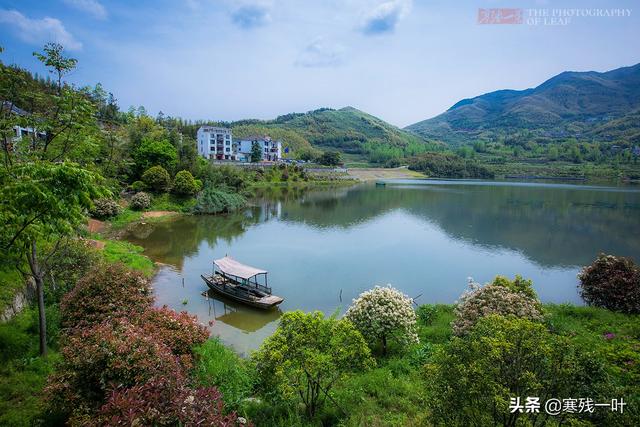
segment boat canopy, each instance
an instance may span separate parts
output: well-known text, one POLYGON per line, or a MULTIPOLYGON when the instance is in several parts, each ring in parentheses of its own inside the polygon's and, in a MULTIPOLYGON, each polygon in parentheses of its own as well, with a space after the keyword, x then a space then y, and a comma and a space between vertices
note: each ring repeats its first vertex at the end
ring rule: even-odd
POLYGON ((255 268, 251 266, 245 265, 237 261, 230 256, 226 256, 220 259, 214 260, 214 264, 219 268, 222 273, 244 279, 248 279, 253 277, 259 274, 267 274, 267 271, 255 268))

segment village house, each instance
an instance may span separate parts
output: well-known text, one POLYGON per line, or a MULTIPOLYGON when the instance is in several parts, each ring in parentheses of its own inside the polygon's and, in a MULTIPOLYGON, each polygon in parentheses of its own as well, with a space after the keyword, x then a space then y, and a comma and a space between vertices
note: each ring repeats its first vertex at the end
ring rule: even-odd
POLYGON ((259 144, 261 155, 261 160, 268 161, 278 161, 282 159, 282 142, 278 140, 274 141, 268 136, 251 136, 243 138, 237 141, 233 140, 232 130, 228 128, 208 126, 201 126, 197 132, 197 138, 198 152, 203 158, 214 160, 222 160, 246 162, 251 162, 251 155, 253 144, 259 144))

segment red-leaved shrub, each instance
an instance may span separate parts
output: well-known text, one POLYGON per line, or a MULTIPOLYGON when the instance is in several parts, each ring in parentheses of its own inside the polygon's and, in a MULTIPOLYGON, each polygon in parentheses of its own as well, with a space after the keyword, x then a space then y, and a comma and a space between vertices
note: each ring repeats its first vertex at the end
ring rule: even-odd
POLYGON ((132 321, 136 323, 148 335, 153 335, 170 349, 174 355, 179 356, 186 367, 191 367, 190 364, 192 353, 192 349, 195 345, 204 343, 208 339, 209 335, 208 330, 202 325, 198 324, 195 316, 192 316, 185 312, 178 313, 165 306, 161 308, 151 308, 147 310, 138 318, 132 321))
POLYGON ((584 268, 578 276, 580 280, 580 294, 587 304, 629 314, 640 314, 640 269, 631 259, 610 255, 600 254, 592 264, 584 268))
POLYGON ((221 393, 214 387, 192 389, 188 387, 183 376, 167 382, 163 379, 155 378, 143 384, 127 388, 121 387, 113 390, 109 397, 107 402, 100 410, 98 414, 99 425, 109 426, 155 425, 160 426, 170 425, 195 426, 238 426, 237 417, 235 413, 225 415, 224 404, 221 393))
POLYGON ((128 387, 144 383, 154 378, 171 379, 181 374, 182 369, 175 355, 172 354, 170 348, 156 338, 124 319, 106 321, 91 327, 75 329, 62 340, 62 352, 63 360, 56 373, 49 378, 47 394, 50 398, 52 408, 62 413, 73 413, 80 414, 92 411, 103 405, 107 391, 113 387, 122 386, 128 387))
POLYGON ((121 263, 98 265, 88 272, 63 299, 60 306, 63 326, 69 328, 89 326, 110 319, 123 317, 130 318, 138 316, 150 307, 153 301, 153 297, 149 280, 140 273, 129 269, 121 263))

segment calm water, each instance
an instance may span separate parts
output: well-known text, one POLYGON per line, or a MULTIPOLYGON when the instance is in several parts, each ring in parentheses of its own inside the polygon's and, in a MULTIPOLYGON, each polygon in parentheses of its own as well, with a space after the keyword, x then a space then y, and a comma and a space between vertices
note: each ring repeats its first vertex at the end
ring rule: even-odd
POLYGON ((490 281, 496 274, 511 276, 519 274, 532 279, 542 301, 579 303, 576 275, 581 266, 590 263, 600 251, 640 258, 640 189, 632 187, 599 187, 580 185, 407 180, 390 182, 385 188, 368 185, 321 191, 276 190, 264 194, 245 212, 226 216, 186 217, 157 224, 142 224, 129 232, 127 239, 145 248, 145 254, 163 264, 154 282, 158 303, 196 314, 201 322, 211 326, 212 332, 243 355, 257 347, 276 327, 281 311, 258 311, 227 301, 202 295, 207 288, 199 275, 211 272, 212 260, 228 254, 243 262, 270 270, 269 282, 276 294, 285 298, 280 310, 344 310, 353 297, 374 285, 390 283, 421 303, 454 302, 465 288, 469 275, 480 282, 490 281))

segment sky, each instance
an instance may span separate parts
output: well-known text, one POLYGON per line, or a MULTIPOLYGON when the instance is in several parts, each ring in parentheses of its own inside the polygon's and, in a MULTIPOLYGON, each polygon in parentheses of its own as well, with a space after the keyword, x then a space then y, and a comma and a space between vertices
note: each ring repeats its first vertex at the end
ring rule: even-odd
POLYGON ((462 99, 501 89, 523 89, 534 86, 563 71, 603 71, 640 63, 640 3, 636 0, 483 0, 145 0, 0 0, 0 59, 42 74, 46 72, 31 54, 51 40, 63 44, 68 54, 80 62, 69 79, 78 86, 100 83, 117 98, 122 109, 143 104, 148 112, 193 119, 232 121, 246 118, 269 119, 292 112, 303 112, 323 107, 337 108, 353 106, 401 127, 435 116, 462 99))

